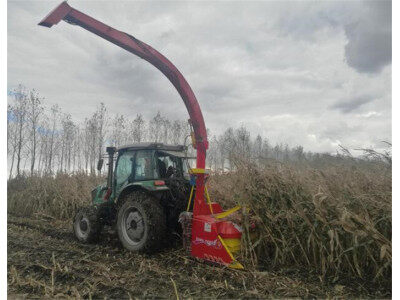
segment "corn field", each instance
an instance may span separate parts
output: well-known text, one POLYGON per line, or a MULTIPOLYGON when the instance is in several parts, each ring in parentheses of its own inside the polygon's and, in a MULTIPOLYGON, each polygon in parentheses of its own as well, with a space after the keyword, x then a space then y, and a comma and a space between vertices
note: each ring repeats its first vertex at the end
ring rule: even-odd
MULTIPOLYGON (((321 283, 345 285, 354 282, 363 282, 370 288, 386 293, 391 291, 391 266, 392 258, 391 243, 392 225, 391 208, 392 186, 390 166, 381 162, 369 162, 338 164, 332 164, 321 167, 314 167, 304 164, 285 164, 276 162, 259 165, 243 160, 238 160, 235 171, 222 174, 213 174, 209 182, 210 193, 213 200, 219 202, 226 208, 239 204, 247 208, 242 213, 242 226, 246 229, 251 222, 256 222, 258 229, 257 237, 250 239, 245 229, 242 242, 245 246, 239 259, 245 263, 248 270, 257 271, 270 270, 284 270, 301 274, 309 273, 321 283)), ((42 177, 37 176, 16 178, 8 182, 8 210, 11 214, 26 216, 41 215, 63 220, 70 220, 76 208, 90 203, 90 190, 105 178, 78 173, 71 175, 60 173, 54 176, 42 177)))
POLYGON ((237 172, 214 176, 211 182, 212 198, 229 206, 237 204, 250 208, 250 214, 245 220, 245 227, 249 223, 249 219, 256 222, 260 229, 256 240, 250 240, 245 234, 243 242, 246 246, 242 254, 250 265, 256 268, 276 269, 284 267, 297 268, 316 274, 322 282, 344 282, 358 278, 373 285, 382 285, 389 289, 391 285, 391 264, 392 260, 391 243, 392 227, 391 204, 392 191, 391 170, 381 165, 357 166, 353 165, 333 166, 322 169, 279 164, 271 165, 261 168, 247 162, 240 162, 237 172))
POLYGON ((42 213, 60 219, 66 219, 71 218, 78 207, 87 206, 90 202, 90 191, 97 185, 106 179, 93 175, 88 175, 84 173, 77 173, 70 175, 63 173, 59 173, 54 176, 42 176, 19 177, 13 179, 8 182, 8 199, 7 203, 8 211, 19 215, 30 216, 36 213, 42 213))

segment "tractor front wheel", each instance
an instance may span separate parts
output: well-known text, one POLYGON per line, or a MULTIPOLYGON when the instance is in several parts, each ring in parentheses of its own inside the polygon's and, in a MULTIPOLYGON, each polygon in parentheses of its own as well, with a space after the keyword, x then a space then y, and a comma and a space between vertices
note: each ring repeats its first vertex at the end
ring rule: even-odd
POLYGON ((86 243, 94 242, 98 240, 102 227, 102 223, 98 216, 98 212, 97 208, 92 206, 93 207, 88 207, 79 209, 75 215, 73 222, 73 228, 76 238, 80 241, 86 243))
POLYGON ((161 247, 165 240, 167 231, 165 214, 157 199, 150 196, 143 192, 134 192, 127 196, 124 202, 118 211, 117 223, 117 227, 119 238, 124 247, 131 251, 136 251, 144 253, 153 253, 161 247))

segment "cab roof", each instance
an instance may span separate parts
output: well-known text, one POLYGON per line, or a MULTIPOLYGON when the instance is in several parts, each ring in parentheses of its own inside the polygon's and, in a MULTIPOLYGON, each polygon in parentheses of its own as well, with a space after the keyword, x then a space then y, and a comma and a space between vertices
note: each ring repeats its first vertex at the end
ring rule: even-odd
POLYGON ((178 151, 184 151, 188 148, 187 147, 183 145, 172 145, 160 143, 148 142, 144 142, 140 143, 136 143, 124 145, 117 148, 116 151, 129 150, 135 150, 146 149, 157 150, 178 151))

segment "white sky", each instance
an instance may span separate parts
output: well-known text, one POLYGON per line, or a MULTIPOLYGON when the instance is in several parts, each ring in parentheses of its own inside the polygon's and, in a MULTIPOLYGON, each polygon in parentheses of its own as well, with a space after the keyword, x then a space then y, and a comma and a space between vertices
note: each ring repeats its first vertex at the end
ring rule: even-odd
MULTIPOLYGON (((221 134, 227 127, 245 125, 251 132, 253 137, 258 134, 269 139, 271 143, 287 143, 291 146, 303 145, 307 151, 336 151, 338 143, 350 148, 372 147, 378 149, 385 146, 381 141, 391 141, 391 1, 374 2, 369 1, 225 2, 69 1, 70 5, 115 28, 124 31, 149 44, 169 58, 185 76, 199 100, 207 126, 213 134, 221 134)), ((150 64, 78 27, 62 22, 50 29, 36 25, 60 1, 8 1, 8 90, 21 83, 30 88, 35 88, 44 97, 46 105, 58 104, 78 122, 91 114, 100 102, 104 102, 111 114, 121 113, 133 118, 138 112, 149 118, 159 110, 170 118, 188 119, 188 115, 178 94, 166 78, 150 64)))

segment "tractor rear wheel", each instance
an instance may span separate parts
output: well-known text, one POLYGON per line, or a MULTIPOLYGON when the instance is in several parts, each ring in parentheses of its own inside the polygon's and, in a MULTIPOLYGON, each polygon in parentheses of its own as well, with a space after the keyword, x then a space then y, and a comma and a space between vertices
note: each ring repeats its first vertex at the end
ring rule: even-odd
POLYGON ((124 247, 131 251, 136 251, 144 253, 153 253, 161 247, 165 241, 167 229, 166 224, 166 217, 163 209, 158 202, 159 201, 143 192, 133 192, 127 196, 121 207, 118 209, 117 226, 119 238, 124 247))
POLYGON ((92 206, 91 207, 87 207, 79 209, 75 215, 73 221, 73 227, 76 238, 80 241, 86 243, 94 242, 98 240, 102 227, 102 223, 98 215, 98 211, 96 207, 92 206))

